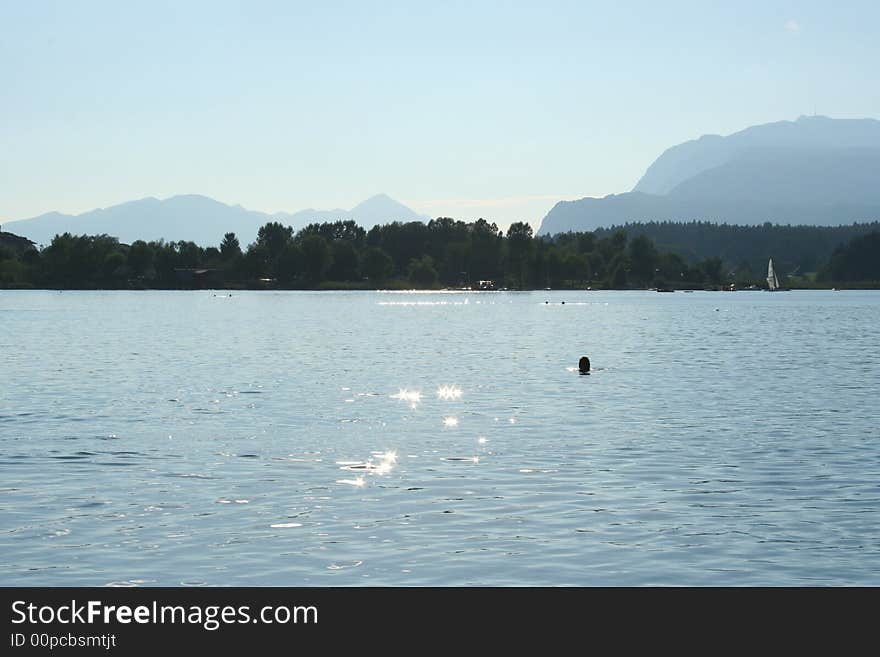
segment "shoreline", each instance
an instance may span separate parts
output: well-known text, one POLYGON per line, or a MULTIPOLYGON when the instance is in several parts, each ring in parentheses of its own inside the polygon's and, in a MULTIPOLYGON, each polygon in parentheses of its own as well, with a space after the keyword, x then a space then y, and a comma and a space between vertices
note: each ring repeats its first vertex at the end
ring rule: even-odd
MULTIPOLYGON (((574 292, 660 292, 664 293, 721 292, 730 293, 767 292, 767 288, 729 290, 722 287, 683 287, 662 289, 638 287, 598 287, 507 288, 491 290, 474 289, 463 287, 422 287, 409 285, 371 286, 323 284, 315 287, 300 286, 234 285, 219 287, 163 287, 141 286, 117 287, 46 287, 16 286, 0 286, 0 291, 103 291, 137 292, 146 291, 201 291, 205 292, 268 291, 332 292, 347 291, 378 292, 423 292, 492 293, 555 291, 574 292)), ((857 284, 853 283, 801 286, 792 286, 783 291, 815 290, 820 291, 867 290, 880 290, 880 282, 868 282, 857 284)))

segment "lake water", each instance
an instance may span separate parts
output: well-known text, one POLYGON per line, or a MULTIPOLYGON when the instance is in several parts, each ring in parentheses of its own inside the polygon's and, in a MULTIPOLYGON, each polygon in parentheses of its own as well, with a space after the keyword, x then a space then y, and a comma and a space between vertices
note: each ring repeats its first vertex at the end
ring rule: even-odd
POLYGON ((820 291, 711 293, 595 292, 468 293, 291 292, 84 292, 0 291, 0 585, 755 585, 880 584, 880 292, 820 291), (571 370, 585 353, 595 369, 588 377, 571 370))

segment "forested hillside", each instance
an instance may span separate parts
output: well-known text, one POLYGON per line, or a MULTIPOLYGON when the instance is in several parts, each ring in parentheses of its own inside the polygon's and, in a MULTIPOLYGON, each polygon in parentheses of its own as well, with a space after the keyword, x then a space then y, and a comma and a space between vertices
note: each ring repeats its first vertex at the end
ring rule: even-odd
POLYGON ((109 235, 58 235, 41 251, 28 241, 5 232, 0 237, 0 287, 43 287, 63 289, 230 288, 350 289, 387 287, 509 289, 606 287, 618 289, 656 287, 717 288, 723 285, 763 285, 768 258, 773 257, 778 274, 789 284, 809 285, 821 271, 820 282, 865 282, 878 280, 880 223, 839 227, 785 226, 732 226, 698 222, 631 224, 605 230, 534 237, 530 225, 516 222, 505 232, 483 220, 467 223, 444 217, 427 222, 392 222, 365 230, 352 221, 312 224, 298 231, 275 221, 261 226, 256 242, 243 247, 234 232, 227 233, 219 245, 204 247, 193 242, 135 241, 128 245, 109 235))

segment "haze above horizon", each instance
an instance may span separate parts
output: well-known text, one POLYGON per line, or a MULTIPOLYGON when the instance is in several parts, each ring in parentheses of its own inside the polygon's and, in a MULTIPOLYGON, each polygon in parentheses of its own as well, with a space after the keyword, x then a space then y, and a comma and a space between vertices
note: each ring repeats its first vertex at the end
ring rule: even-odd
POLYGON ((424 214, 471 220, 481 216, 503 226, 522 219, 536 225, 555 201, 629 191, 647 167, 665 148, 705 134, 730 134, 748 126, 817 113, 839 118, 880 117, 880 90, 873 79, 880 49, 874 36, 880 13, 877 3, 854 1, 841 10, 822 3, 740 3, 728 6, 682 3, 622 7, 581 1, 502 5, 496 2, 408 3, 193 2, 189 3, 33 2, 0 5, 0 221, 13 221, 52 211, 74 214, 139 198, 199 194, 264 212, 352 206, 381 191, 424 214))

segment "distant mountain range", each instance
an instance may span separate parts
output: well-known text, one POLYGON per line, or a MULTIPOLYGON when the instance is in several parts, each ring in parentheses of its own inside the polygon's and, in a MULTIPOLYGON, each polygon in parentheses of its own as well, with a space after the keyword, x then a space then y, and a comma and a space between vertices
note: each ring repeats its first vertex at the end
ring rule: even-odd
POLYGON ((308 209, 291 214, 282 212, 271 214, 248 210, 239 205, 228 205, 205 196, 195 195, 181 195, 166 199, 146 198, 76 215, 70 215, 52 212, 28 219, 3 223, 4 230, 23 236, 38 244, 48 245, 56 234, 67 232, 75 234, 106 234, 117 237, 122 243, 130 243, 138 239, 175 241, 182 240, 192 241, 203 246, 218 245, 226 232, 235 232, 243 246, 255 240, 259 227, 270 221, 277 221, 299 230, 310 223, 352 219, 367 229, 377 224, 395 221, 423 221, 429 219, 384 194, 378 194, 351 209, 321 210, 308 209))
POLYGON ((331 222, 339 220, 354 220, 361 226, 368 229, 378 224, 389 223, 393 221, 423 221, 430 220, 430 216, 418 214, 410 208, 384 194, 379 194, 362 202, 350 210, 337 209, 333 210, 321 210, 309 209, 300 211, 293 214, 277 213, 274 217, 286 225, 290 225, 298 229, 315 222, 331 222))
MULTIPOLYGON (((784 121, 750 127, 729 136, 708 135, 669 148, 651 164, 631 192, 557 203, 543 219, 538 235, 590 230, 635 222, 700 220, 740 224, 785 223, 813 225, 839 225, 880 220, 880 121, 872 119, 835 119, 819 116, 801 117, 794 121, 784 121)), ((191 240, 203 246, 219 244, 226 232, 235 232, 244 245, 254 240, 261 224, 276 220, 297 230, 310 223, 352 219, 365 228, 393 221, 423 221, 430 219, 381 193, 348 210, 340 209, 268 214, 226 204, 201 195, 182 195, 166 199, 146 198, 73 216, 52 212, 34 218, 3 223, 3 229, 28 238, 39 244, 48 244, 57 233, 109 234, 126 243, 139 239, 191 240)))
POLYGON ((751 127, 729 136, 706 136, 669 148, 651 165, 631 192, 603 197, 559 202, 545 217, 538 232, 544 234, 593 229, 630 222, 706 220, 739 224, 757 224, 765 222, 817 225, 836 225, 880 219, 880 121, 872 119, 840 120, 820 116, 801 117, 796 121, 785 121, 751 127))

